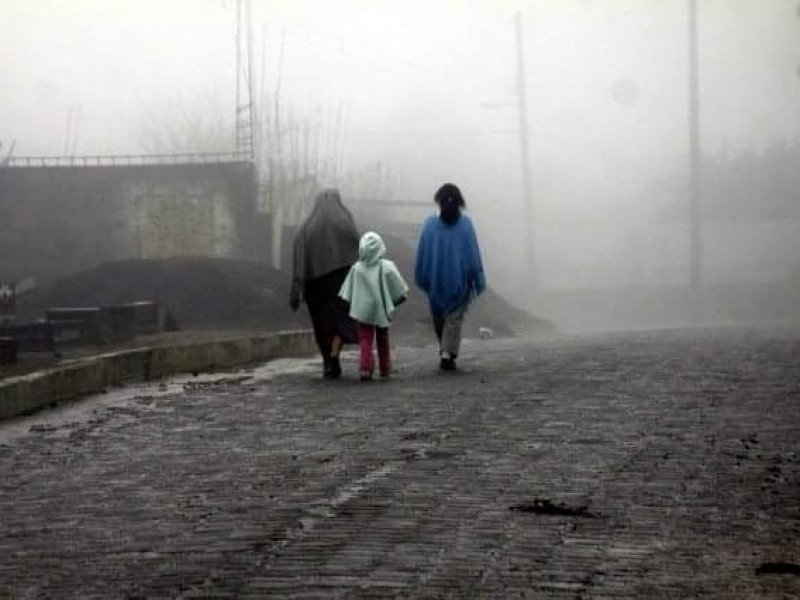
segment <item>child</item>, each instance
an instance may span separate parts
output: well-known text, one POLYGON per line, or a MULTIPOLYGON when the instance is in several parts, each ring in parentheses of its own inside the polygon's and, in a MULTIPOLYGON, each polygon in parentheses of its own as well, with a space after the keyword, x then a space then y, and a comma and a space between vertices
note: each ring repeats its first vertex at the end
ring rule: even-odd
POLYGON ((361 237, 359 245, 359 260, 351 267, 338 295, 350 304, 349 315, 357 322, 360 351, 360 379, 365 382, 372 378, 374 370, 373 339, 376 339, 380 376, 385 377, 389 376, 391 369, 388 329, 396 307, 406 300, 409 289, 393 261, 384 258, 386 251, 385 243, 377 233, 369 231, 361 237))

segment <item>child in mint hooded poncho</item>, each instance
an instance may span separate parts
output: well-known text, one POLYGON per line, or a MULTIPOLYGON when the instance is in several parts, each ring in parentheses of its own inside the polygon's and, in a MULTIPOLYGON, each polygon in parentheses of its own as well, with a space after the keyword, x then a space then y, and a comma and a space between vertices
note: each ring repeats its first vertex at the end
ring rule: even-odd
POLYGON ((377 341, 378 362, 381 376, 388 376, 391 371, 391 364, 388 331, 396 306, 405 301, 409 289, 394 262, 385 258, 386 246, 379 234, 369 231, 361 237, 359 245, 359 259, 351 268, 339 292, 339 296, 350 304, 349 316, 357 322, 360 351, 360 373, 362 381, 371 379, 374 371, 373 340, 377 341))

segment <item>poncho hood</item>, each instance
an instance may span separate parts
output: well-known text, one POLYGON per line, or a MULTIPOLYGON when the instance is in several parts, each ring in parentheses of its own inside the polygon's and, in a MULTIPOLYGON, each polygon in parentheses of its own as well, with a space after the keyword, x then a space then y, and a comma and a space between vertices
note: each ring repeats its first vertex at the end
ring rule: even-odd
POLYGON ((350 304, 349 315, 358 322, 381 327, 389 327, 397 305, 408 294, 408 286, 393 261, 384 258, 387 252, 385 244, 381 237, 375 232, 367 232, 361 237, 359 247, 359 259, 351 268, 339 292, 339 296, 350 304))
POLYGON ((371 231, 364 234, 361 238, 359 244, 359 260, 368 266, 375 265, 386 255, 386 246, 380 235, 371 231))

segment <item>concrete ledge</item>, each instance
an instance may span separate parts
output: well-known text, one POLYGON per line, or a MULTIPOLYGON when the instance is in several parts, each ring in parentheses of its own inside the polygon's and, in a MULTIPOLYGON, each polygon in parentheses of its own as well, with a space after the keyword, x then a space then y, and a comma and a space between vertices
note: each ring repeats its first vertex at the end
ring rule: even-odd
POLYGON ((317 350, 312 331, 288 331, 269 334, 235 337, 172 345, 119 351, 76 360, 54 368, 16 377, 8 378, 0 382, 0 419, 5 419, 34 411, 41 408, 87 395, 100 392, 108 387, 131 381, 146 381, 160 378, 176 373, 217 370, 282 357, 312 356, 317 350))

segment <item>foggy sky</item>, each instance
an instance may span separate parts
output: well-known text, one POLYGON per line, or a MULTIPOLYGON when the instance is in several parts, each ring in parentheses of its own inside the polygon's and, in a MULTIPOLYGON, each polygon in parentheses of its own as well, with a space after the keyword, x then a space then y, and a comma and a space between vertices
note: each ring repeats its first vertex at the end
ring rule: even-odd
MULTIPOLYGON (((687 158, 687 2, 683 0, 387 1, 253 0, 256 89, 273 94, 278 80, 278 58, 283 51, 281 99, 287 110, 310 111, 341 102, 348 114, 344 156, 350 167, 379 159, 397 175, 400 197, 428 200, 441 181, 456 181, 465 189, 470 207, 486 229, 494 231, 522 215, 517 130, 514 13, 523 12, 531 151, 540 245, 545 262, 587 237, 579 225, 618 220, 621 213, 647 219, 661 200, 681 193, 687 158), (558 229, 565 219, 577 226, 570 230, 558 229)), ((16 155, 140 153, 143 122, 160 112, 206 110, 233 123, 236 0, 0 0, 0 72, 3 76, 0 110, 0 142, 16 141, 16 155)), ((796 139, 800 133, 800 27, 796 0, 699 0, 702 144, 709 154, 747 147, 760 148, 775 138, 796 139)), ((630 245, 625 222, 591 240, 585 256, 571 256, 576 269, 592 270, 590 257, 624 253, 630 245)), ((521 243, 503 236, 488 236, 489 262, 502 269, 502 253, 517 257, 521 243)), ((661 248, 668 254, 684 250, 661 248)))
MULTIPOLYGON (((479 109, 481 104, 514 102, 514 11, 521 9, 525 20, 532 134, 570 138, 581 135, 592 145, 621 125, 656 126, 656 118, 678 122, 684 109, 686 1, 584 0, 405 2, 253 0, 254 43, 258 72, 268 89, 275 83, 280 35, 284 36, 284 95, 297 103, 341 98, 350 105, 352 131, 357 135, 403 132, 408 125, 398 119, 416 115, 424 132, 455 109, 465 122, 490 130, 514 125, 513 105, 507 107, 508 118, 479 109), (619 80, 633 80, 640 96, 627 112, 613 102, 611 87, 619 80)), ((134 133, 142 113, 154 106, 211 92, 233 111, 235 0, 0 0, 0 71, 3 75, 3 101, 0 113, 2 139, 16 138, 20 154, 61 153, 68 110, 82 108, 79 150, 88 153, 137 151, 134 133)), ((795 0, 699 0, 705 143, 713 148, 726 143, 761 143, 766 138, 798 131, 800 39, 795 0)))

